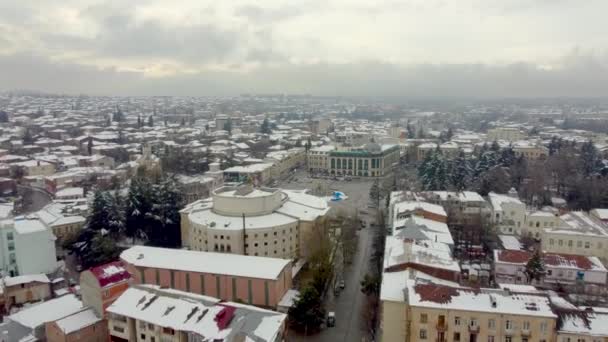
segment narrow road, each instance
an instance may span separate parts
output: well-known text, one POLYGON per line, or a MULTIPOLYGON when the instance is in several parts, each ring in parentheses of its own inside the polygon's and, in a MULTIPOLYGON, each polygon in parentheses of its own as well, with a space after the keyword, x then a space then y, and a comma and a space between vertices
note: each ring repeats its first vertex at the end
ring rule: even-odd
POLYGON ((23 205, 21 209, 21 214, 28 214, 37 211, 41 209, 52 201, 52 197, 46 192, 42 190, 27 186, 18 185, 18 191, 22 198, 23 205))
POLYGON ((332 291, 328 294, 326 306, 327 311, 334 311, 336 314, 336 323, 335 327, 326 328, 316 335, 306 336, 289 336, 288 341, 320 341, 324 342, 345 341, 367 341, 368 334, 363 330, 366 324, 362 324, 362 313, 364 309, 365 301, 365 296, 360 290, 360 281, 368 270, 371 248, 371 239, 370 228, 366 228, 359 231, 359 238, 357 251, 352 264, 345 267, 344 278, 347 287, 335 298, 332 291))

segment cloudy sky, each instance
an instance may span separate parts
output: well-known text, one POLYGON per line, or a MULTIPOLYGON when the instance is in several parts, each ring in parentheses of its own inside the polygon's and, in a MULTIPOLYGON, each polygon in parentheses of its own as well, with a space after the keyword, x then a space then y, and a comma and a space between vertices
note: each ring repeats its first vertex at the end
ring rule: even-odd
POLYGON ((254 1, 232 0, 0 0, 0 89, 31 89, 55 92, 126 95, 224 95, 253 92, 309 93, 323 95, 461 96, 606 96, 608 88, 608 0, 262 0, 254 1))

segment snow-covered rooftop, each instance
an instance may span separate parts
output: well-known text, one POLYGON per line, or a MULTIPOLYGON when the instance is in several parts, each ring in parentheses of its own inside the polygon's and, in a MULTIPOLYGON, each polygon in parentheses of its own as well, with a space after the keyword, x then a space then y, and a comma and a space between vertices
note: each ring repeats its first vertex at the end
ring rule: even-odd
POLYGON ((63 317, 76 313, 82 309, 82 302, 74 296, 76 295, 70 294, 44 302, 40 304, 26 308, 12 315, 8 316, 9 320, 16 322, 26 327, 33 329, 39 327, 47 322, 54 321, 63 317))
POLYGON ((532 316, 554 318, 558 317, 551 310, 549 299, 544 296, 540 296, 521 294, 513 294, 506 292, 488 291, 472 288, 463 288, 432 284, 417 284, 408 286, 409 302, 411 306, 415 307, 438 308, 443 309, 495 313, 532 316))
POLYGON ((97 316, 92 308, 87 309, 65 317, 56 321, 56 323, 59 328, 66 335, 80 330, 84 328, 99 322, 101 319, 97 316))
POLYGON ((192 251, 180 249, 172 249, 141 246, 134 246, 122 252, 121 259, 130 264, 139 267, 179 270, 184 271, 225 275, 274 280, 278 278, 282 271, 290 264, 290 260, 283 259, 222 253, 192 251))
POLYGON ((129 288, 107 309, 108 312, 153 324, 159 326, 171 328, 177 331, 190 332, 202 336, 204 340, 215 341, 233 340, 237 335, 247 336, 246 341, 275 341, 281 334, 287 315, 247 305, 229 302, 221 302, 217 299, 174 290, 165 290, 152 286, 139 286, 129 288))

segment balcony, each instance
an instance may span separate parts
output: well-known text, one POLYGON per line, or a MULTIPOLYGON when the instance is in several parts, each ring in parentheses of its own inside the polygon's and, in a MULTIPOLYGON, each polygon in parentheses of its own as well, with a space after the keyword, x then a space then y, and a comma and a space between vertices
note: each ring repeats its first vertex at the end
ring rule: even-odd
POLYGON ((477 324, 473 325, 469 325, 468 327, 469 333, 474 334, 478 334, 480 330, 480 326, 477 324))
POLYGON ((441 332, 443 332, 447 331, 448 327, 447 323, 443 322, 438 322, 436 325, 436 329, 441 332))
POLYGON ((531 331, 528 327, 528 329, 524 328, 522 328, 521 335, 525 337, 527 337, 531 336, 531 331))
POLYGON ((447 342, 447 338, 443 337, 439 337, 435 339, 435 342, 447 342))

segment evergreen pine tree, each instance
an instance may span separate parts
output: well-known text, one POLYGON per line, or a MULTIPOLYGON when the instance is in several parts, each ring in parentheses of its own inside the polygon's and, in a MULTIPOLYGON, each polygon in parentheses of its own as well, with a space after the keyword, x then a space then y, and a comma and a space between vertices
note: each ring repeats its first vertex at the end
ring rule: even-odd
POLYGON ((150 225, 149 215, 151 212, 153 204, 153 196, 154 192, 152 184, 148 179, 142 177, 138 177, 131 180, 125 206, 125 219, 126 223, 125 230, 126 235, 133 238, 144 237, 150 225))
POLYGON ((599 155, 597 149, 592 141, 588 141, 581 146, 581 152, 582 170, 584 175, 588 176, 596 174, 601 168, 599 155))
POLYGON ((505 167, 509 167, 513 165, 515 161, 515 153, 511 144, 506 148, 504 149, 500 152, 500 156, 498 162, 501 165, 505 167))
POLYGON ((454 187, 459 191, 465 190, 467 186, 470 181, 472 175, 472 171, 469 162, 466 158, 464 151, 460 150, 458 155, 453 164, 451 176, 451 182, 454 187))
POLYGON ((532 282, 532 280, 540 281, 540 280, 545 274, 545 265, 539 250, 536 250, 532 257, 528 261, 525 267, 525 272, 528 283, 532 282))
POLYGON ((264 134, 271 134, 272 132, 270 125, 270 124, 267 118, 265 118, 260 128, 260 132, 264 134))
POLYGON ((229 135, 231 135, 232 129, 232 121, 229 117, 228 119, 224 125, 223 130, 227 131, 229 135))

